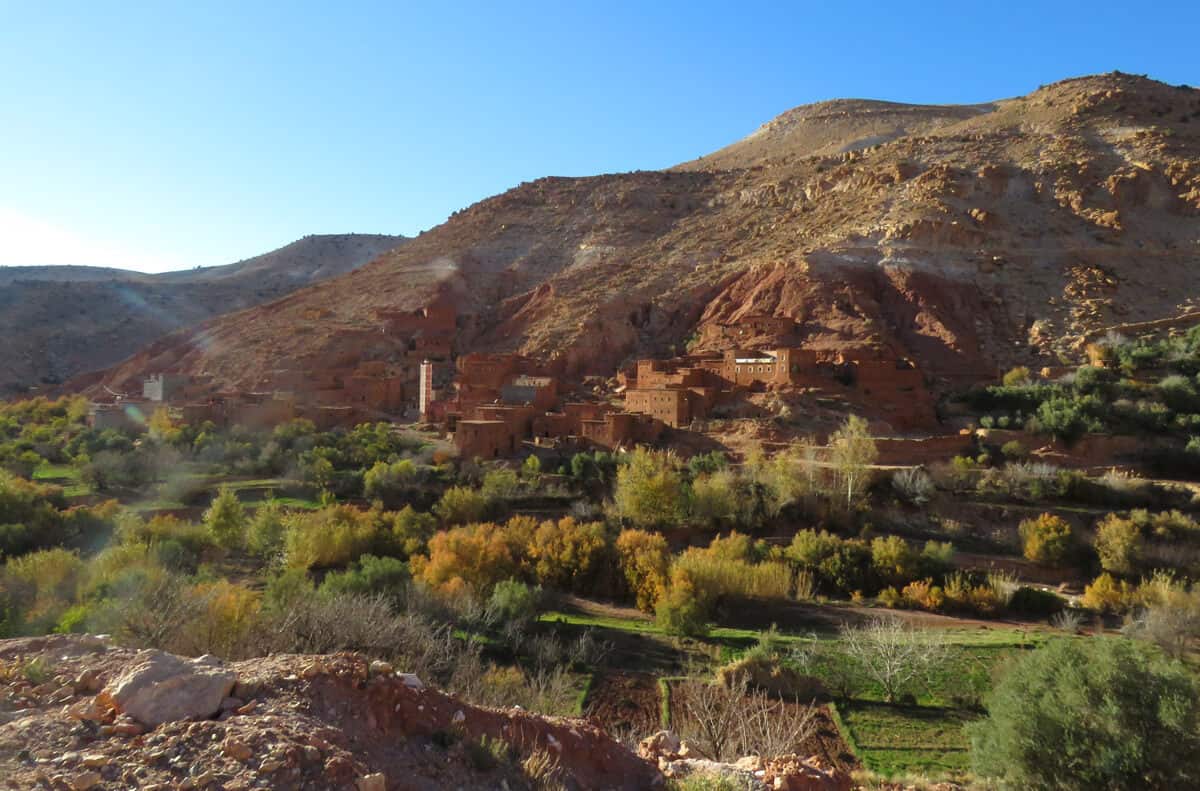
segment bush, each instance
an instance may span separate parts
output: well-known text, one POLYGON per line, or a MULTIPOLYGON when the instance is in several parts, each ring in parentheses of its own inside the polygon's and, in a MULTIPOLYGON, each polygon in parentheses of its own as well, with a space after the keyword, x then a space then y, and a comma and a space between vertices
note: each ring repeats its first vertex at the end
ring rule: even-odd
POLYGON ((921 468, 911 468, 898 471, 892 478, 892 486, 903 499, 915 505, 921 505, 929 501, 935 492, 935 485, 930 475, 921 468))
POLYGON ((679 522, 685 514, 686 499, 683 479, 678 469, 674 455, 637 448, 629 457, 628 463, 618 469, 614 501, 617 512, 620 516, 639 527, 673 525, 679 522))
POLYGON ((469 589, 483 596, 489 595, 496 584, 512 577, 518 572, 517 555, 521 546, 508 531, 493 523, 477 523, 437 533, 430 541, 427 556, 418 556, 413 559, 413 571, 415 576, 431 587, 441 588, 449 592, 469 589))
POLYGON ((1141 565, 1143 550, 1143 539, 1138 525, 1131 519, 1124 519, 1116 514, 1109 514, 1098 524, 1095 545, 1102 567, 1105 571, 1120 575, 1131 575, 1137 572, 1141 565))
POLYGON ((901 585, 910 580, 917 574, 919 555, 899 536, 876 537, 871 543, 872 565, 875 572, 886 584, 901 585))
POLYGON ((402 510, 391 515, 391 526, 392 540, 400 554, 406 558, 426 552, 429 539, 433 536, 437 528, 437 518, 431 514, 416 511, 411 505, 406 505, 402 510))
POLYGON ((1008 603, 1008 610, 1025 616, 1034 617, 1050 617, 1063 609, 1064 605, 1063 599, 1053 592, 1027 586, 1021 586, 1013 594, 1008 603))
POLYGON ((786 599, 790 597, 792 582, 792 572, 787 564, 780 562, 765 562, 756 564, 744 559, 721 554, 719 544, 715 551, 711 547, 707 549, 690 548, 677 557, 673 566, 687 576, 704 599, 713 603, 733 597, 786 599))
POLYGON ((345 571, 328 573, 323 581, 319 590, 322 595, 382 595, 396 602, 402 600, 410 579, 408 565, 399 559, 363 554, 351 568, 345 571))
POLYGON ((1100 575, 1090 584, 1085 587, 1081 602, 1087 608, 1101 612, 1112 613, 1121 613, 1127 611, 1132 603, 1132 591, 1126 582, 1117 580, 1110 574, 1106 572, 1100 575))
POLYGON ((1070 524, 1060 517, 1049 513, 1044 513, 1038 517, 1024 520, 1019 524, 1019 533, 1023 543, 1023 553, 1026 558, 1034 562, 1051 565, 1059 565, 1065 560, 1072 546, 1073 536, 1070 524))
POLYGON ((594 588, 595 579, 602 571, 602 564, 608 552, 603 526, 598 523, 579 523, 569 516, 556 521, 545 520, 538 527, 532 543, 528 549, 533 565, 534 576, 540 584, 558 590, 585 593, 594 588))
POLYGON ((391 463, 379 461, 365 473, 363 483, 365 496, 369 499, 380 499, 386 506, 394 507, 412 494, 413 489, 421 483, 420 469, 410 460, 406 459, 391 463))
POLYGON ((226 549, 239 549, 244 546, 247 520, 244 507, 232 489, 223 486, 209 508, 204 514, 203 521, 218 545, 226 549))
POLYGON ((968 726, 974 770, 979 775, 998 779, 1007 788, 1083 791, 1095 789, 1166 789, 1195 787, 1200 774, 1200 689, 1189 671, 1181 664, 1164 659, 1155 648, 1118 638, 1069 639, 1059 637, 1018 659, 986 698, 987 718, 968 726))
POLYGON ((781 662, 779 657, 752 650, 741 658, 719 668, 716 674, 716 682, 727 687, 734 687, 743 683, 753 689, 761 690, 776 698, 805 703, 826 697, 827 693, 820 679, 806 674, 781 662))
POLYGON ((1029 368, 1024 366, 1017 366, 1005 373, 1002 378, 1002 384, 1006 387, 1017 387, 1029 384, 1031 380, 1031 373, 1029 368))
POLYGON ((487 471, 483 479, 480 492, 486 498, 490 500, 502 500, 515 498, 521 494, 522 484, 517 472, 506 466, 497 466, 487 471))
POLYGON ((47 549, 8 560, 0 574, 0 612, 6 616, 0 623, 1 628, 7 620, 9 632, 17 633, 41 634, 49 631, 73 604, 83 575, 84 565, 76 553, 61 549, 47 549))
POLYGON ((490 508, 490 501, 488 497, 476 490, 467 487, 457 486, 447 489, 440 500, 434 507, 433 511, 444 525, 457 525, 477 522, 485 518, 490 508))
POLYGON ((722 470, 711 474, 701 475, 694 480, 688 506, 690 517, 695 523, 714 530, 736 521, 739 511, 736 474, 729 470, 722 470))
POLYGON ((904 602, 928 611, 935 612, 941 611, 945 605, 946 599, 944 591, 941 587, 933 584, 931 579, 910 582, 899 594, 904 602))
POLYGON ((541 591, 540 587, 533 587, 516 580, 509 579, 496 583, 489 600, 489 610, 506 623, 530 623, 536 618, 541 591))
POLYGON ((1024 459, 1027 455, 1027 451, 1023 444, 1017 440, 1011 440, 1001 445, 1001 454, 1007 459, 1011 461, 1018 461, 1024 459))
POLYGON ((708 633, 708 607, 694 583, 688 577, 686 573, 676 570, 672 574, 668 589, 658 602, 655 611, 657 624, 669 633, 686 636, 702 636, 708 633))
POLYGON ((274 501, 270 501, 258 507, 249 521, 246 532, 246 546, 249 551, 261 557, 266 557, 274 554, 282 548, 286 531, 282 506, 274 501))
POLYGON ((327 507, 311 513, 294 513, 287 516, 284 548, 287 565, 298 568, 323 568, 344 566, 373 549, 378 541, 378 528, 371 514, 349 506, 340 505, 327 507))

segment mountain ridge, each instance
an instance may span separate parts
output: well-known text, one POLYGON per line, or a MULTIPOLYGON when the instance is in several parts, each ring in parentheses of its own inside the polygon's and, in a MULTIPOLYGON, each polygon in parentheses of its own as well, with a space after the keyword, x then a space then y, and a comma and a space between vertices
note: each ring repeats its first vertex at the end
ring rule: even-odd
POLYGON ((576 374, 605 374, 639 356, 662 356, 711 342, 720 325, 760 313, 794 318, 804 347, 875 348, 915 360, 932 379, 946 387, 990 377, 1011 364, 1057 365, 1077 337, 1101 327, 1185 313, 1199 296, 1189 270, 1200 231, 1200 91, 1115 73, 1062 81, 1019 97, 952 110, 917 105, 928 124, 889 140, 839 153, 805 154, 814 145, 845 147, 880 125, 847 115, 837 130, 813 137, 807 126, 780 124, 778 136, 754 135, 686 167, 587 177, 537 179, 478 202, 358 271, 171 337, 109 371, 103 381, 116 387, 157 369, 209 374, 226 386, 253 388, 270 383, 259 374, 281 362, 319 369, 334 352, 339 331, 372 328, 376 310, 420 308, 441 292, 453 294, 461 318, 457 351, 513 351, 566 358, 566 370, 576 374))

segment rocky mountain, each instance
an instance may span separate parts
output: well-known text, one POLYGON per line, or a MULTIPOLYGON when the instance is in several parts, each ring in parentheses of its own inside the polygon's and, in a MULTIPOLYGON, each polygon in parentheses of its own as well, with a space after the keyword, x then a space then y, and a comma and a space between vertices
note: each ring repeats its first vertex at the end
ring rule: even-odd
POLYGON ((79 266, 0 267, 0 333, 7 341, 0 350, 0 393, 21 393, 33 386, 58 383, 76 375, 110 366, 163 335, 221 314, 277 299, 301 287, 350 272, 403 242, 403 236, 347 234, 309 236, 269 253, 229 265, 150 275, 125 270, 79 266))
POLYGON ((1200 248, 1200 90, 1118 73, 1060 81, 1021 97, 972 106, 914 106, 862 101, 827 102, 791 110, 725 150, 666 171, 537 180, 480 202, 355 272, 169 337, 105 374, 105 382, 116 387, 159 369, 207 373, 229 386, 253 386, 260 372, 284 358, 300 369, 318 367, 336 351, 339 331, 377 328, 376 309, 421 307, 439 294, 453 296, 459 313, 458 350, 564 355, 573 372, 611 374, 616 365, 640 355, 660 355, 708 344, 718 327, 758 313, 792 317, 804 346, 824 349, 878 347, 916 360, 937 385, 948 386, 986 378, 1013 364, 1053 365, 1086 334, 1129 323, 1174 317, 1194 309, 1200 290, 1195 267, 1200 248))

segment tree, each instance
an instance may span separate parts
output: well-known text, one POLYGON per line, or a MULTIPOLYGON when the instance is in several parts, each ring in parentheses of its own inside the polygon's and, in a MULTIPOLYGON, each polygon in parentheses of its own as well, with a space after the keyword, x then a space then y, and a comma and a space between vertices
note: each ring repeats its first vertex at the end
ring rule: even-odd
POLYGON ((446 490, 441 499, 434 507, 434 514, 446 525, 466 524, 479 521, 485 517, 490 505, 489 498, 481 492, 467 487, 455 486, 446 490))
POLYGON ((412 560, 413 575, 432 587, 441 587, 448 591, 455 591, 466 587, 481 595, 489 595, 496 584, 516 575, 518 567, 513 544, 505 529, 493 523, 476 523, 435 534, 429 542, 427 556, 418 556, 412 560))
POLYGON ((533 562, 534 573, 539 583, 557 590, 586 593, 590 587, 589 583, 598 573, 607 548, 603 527, 600 523, 579 523, 569 516, 556 521, 548 520, 539 524, 529 549, 529 554, 533 562))
POLYGON ((1194 587, 1190 590, 1184 583, 1175 581, 1166 575, 1160 574, 1139 589, 1139 594, 1144 600, 1144 605, 1124 627, 1123 632, 1129 636, 1151 642, 1159 646, 1167 655, 1177 659, 1184 659, 1191 643, 1200 636, 1200 588, 1194 587))
POLYGON ((708 633, 708 620, 709 598, 700 591, 689 576, 677 567, 672 572, 669 584, 664 594, 660 596, 655 608, 656 620, 659 626, 670 634, 694 637, 702 636, 708 633))
POLYGON ((635 597, 637 607, 646 612, 653 611, 656 603, 666 589, 669 564, 669 554, 666 539, 661 535, 639 530, 624 530, 617 538, 616 545, 621 567, 628 585, 635 597))
POLYGON ((741 674, 729 684, 692 680, 680 684, 676 693, 682 704, 680 720, 674 724, 683 740, 701 755, 712 760, 730 762, 747 755, 770 757, 795 753, 816 731, 820 724, 818 707, 793 705, 809 701, 786 701, 774 699, 766 692, 749 688, 746 676, 741 674))
POLYGON ((685 495, 683 479, 677 468, 675 457, 670 453, 653 452, 639 447, 630 455, 629 462, 618 471, 614 498, 618 513, 636 525, 646 527, 672 525, 680 521, 685 511, 685 495))
POLYGON ((1133 575, 1141 565, 1143 549, 1143 539, 1139 527, 1134 520, 1123 518, 1116 514, 1109 514, 1098 525, 1095 545, 1103 570, 1120 575, 1133 575))
POLYGON ((859 665, 866 676, 878 684, 888 702, 895 702, 900 695, 911 691, 913 684, 926 678, 931 670, 945 658, 945 644, 939 634, 932 630, 918 630, 907 622, 895 617, 879 616, 860 626, 846 625, 841 629, 841 637, 847 656, 859 665))
POLYGON ((1024 555, 1028 560, 1043 564, 1058 565, 1064 561, 1072 545, 1073 535, 1071 525, 1062 518, 1050 513, 1043 513, 1039 517, 1023 520, 1019 526, 1019 534, 1022 540, 1024 555))
POLYGON ((986 700, 988 717, 968 727, 975 772, 998 780, 1004 788, 1037 791, 1090 791, 1094 789, 1176 789, 1200 787, 1200 686, 1185 666, 1165 658, 1155 647, 1123 638, 1057 638, 1020 658, 996 685, 986 700))
POLYGON ((419 482, 419 472, 417 467, 411 460, 405 459, 390 464, 382 461, 375 464, 364 474, 364 493, 367 498, 373 500, 378 499, 383 501, 386 506, 393 507, 399 504, 419 482))
POLYGON ((867 421, 857 416, 851 414, 841 428, 830 436, 829 441, 830 460, 839 478, 841 490, 845 493, 847 510, 853 509, 855 498, 863 493, 868 482, 869 468, 878 459, 878 451, 874 441, 869 434, 867 421))
POLYGON ((276 500, 268 500, 265 504, 258 507, 250 521, 246 533, 247 548, 256 555, 267 556, 276 552, 282 547, 285 530, 284 519, 284 510, 276 500))
POLYGON ((239 549, 244 546, 247 519, 244 507, 232 489, 222 485, 217 496, 203 516, 204 523, 219 546, 228 549, 239 549))
POLYGON ((739 510, 739 506, 736 488, 737 480, 734 474, 728 470, 722 470, 714 473, 701 475, 694 480, 689 505, 690 517, 700 524, 710 529, 717 529, 723 524, 735 521, 739 510))

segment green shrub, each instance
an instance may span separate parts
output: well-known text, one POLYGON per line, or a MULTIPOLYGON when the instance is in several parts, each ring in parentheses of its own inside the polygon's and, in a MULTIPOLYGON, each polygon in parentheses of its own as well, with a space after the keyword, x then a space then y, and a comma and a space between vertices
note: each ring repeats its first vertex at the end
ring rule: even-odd
POLYGON ((258 507, 249 521, 246 531, 246 546, 249 551, 261 557, 265 557, 273 555, 282 549, 286 532, 285 513, 281 505, 273 499, 258 507))
POLYGON ((488 603, 490 611, 507 623, 529 623, 536 619, 542 588, 530 586, 517 580, 510 579, 496 583, 488 603))
POLYGON ((486 517, 490 507, 490 499, 479 491, 467 487, 457 486, 448 489, 434 508, 434 513, 445 526, 467 524, 480 521, 486 517))
POLYGON ((411 578, 407 564, 399 559, 364 554, 346 571, 328 573, 322 583, 318 592, 324 595, 356 594, 361 595, 383 595, 394 601, 401 601, 411 578))
POLYGON ((1200 687, 1184 665, 1164 659, 1156 648, 1124 639, 1110 638, 1073 639, 1059 637, 1018 659, 986 698, 987 718, 968 726, 973 766, 978 775, 997 779, 1005 788, 1056 791, 1091 791, 1095 789, 1167 789, 1195 787, 1200 776, 1200 687))
POLYGON ((872 565, 876 574, 887 584, 901 585, 913 579, 918 572, 919 555, 899 535, 874 538, 871 543, 872 565))
POLYGON ((1027 586, 1021 586, 1012 595, 1008 603, 1008 609, 1012 612, 1031 617, 1048 617, 1062 610, 1065 603, 1063 599, 1053 592, 1027 586))
POLYGON ((640 527, 649 527, 673 525, 681 521, 686 509, 686 495, 683 477, 678 469, 677 460, 673 454, 650 451, 640 447, 628 457, 628 462, 618 470, 614 501, 617 512, 621 517, 640 527))
POLYGON ((1018 366, 1006 372, 1002 378, 1002 384, 1007 387, 1016 387, 1028 384, 1031 380, 1030 368, 1023 366, 1018 366))
POLYGON ((339 505, 308 513, 295 512, 287 516, 284 549, 286 565, 297 568, 324 568, 344 566, 373 549, 379 538, 378 528, 371 514, 349 506, 339 505))
POLYGON ((203 521, 218 545, 227 549, 240 549, 244 546, 247 519, 244 507, 233 490, 223 486, 209 508, 204 514, 203 521))

